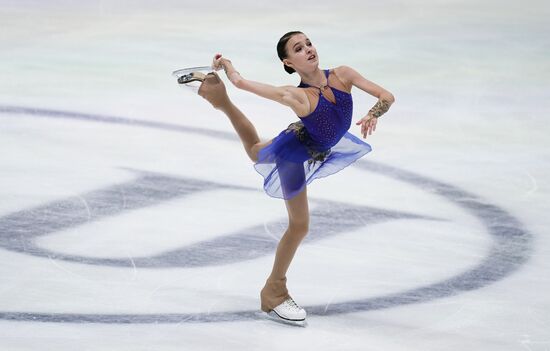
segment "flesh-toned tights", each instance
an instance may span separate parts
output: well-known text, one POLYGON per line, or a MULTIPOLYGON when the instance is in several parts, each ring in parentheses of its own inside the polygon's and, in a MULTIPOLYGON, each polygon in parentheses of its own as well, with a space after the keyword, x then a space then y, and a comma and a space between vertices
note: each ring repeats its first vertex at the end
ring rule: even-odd
MULTIPOLYGON (((309 212, 307 196, 307 188, 305 187, 299 194, 290 199, 285 201, 288 214, 288 226, 277 247, 275 258, 271 274, 270 274, 260 295, 261 299, 261 309, 267 312, 283 302, 289 295, 286 286, 286 274, 299 245, 308 232, 309 222, 309 212)), ((234 105, 230 108, 224 109, 223 112, 228 116, 230 121, 238 134, 243 144, 245 151, 253 162, 257 162, 259 150, 271 143, 271 140, 265 142, 261 142, 253 125, 241 111, 234 105)), ((281 174, 282 181, 284 181, 283 174, 281 174)))

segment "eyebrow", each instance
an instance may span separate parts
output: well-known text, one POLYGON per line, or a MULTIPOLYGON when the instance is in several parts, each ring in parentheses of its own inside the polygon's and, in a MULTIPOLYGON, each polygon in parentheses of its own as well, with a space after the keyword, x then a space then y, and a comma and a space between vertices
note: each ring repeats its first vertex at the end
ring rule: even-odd
MULTIPOLYGON (((301 42, 297 42, 297 43, 293 45, 293 49, 296 45, 301 44, 301 42)), ((306 42, 311 40, 307 39, 306 38, 306 42)))

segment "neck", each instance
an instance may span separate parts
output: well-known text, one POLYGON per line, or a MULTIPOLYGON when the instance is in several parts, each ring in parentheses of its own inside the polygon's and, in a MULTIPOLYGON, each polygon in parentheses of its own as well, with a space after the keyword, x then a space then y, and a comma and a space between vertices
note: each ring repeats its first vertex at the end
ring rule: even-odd
POLYGON ((302 82, 314 87, 321 87, 329 84, 328 83, 328 82, 323 71, 318 68, 314 71, 310 72, 301 72, 300 74, 301 80, 302 82))

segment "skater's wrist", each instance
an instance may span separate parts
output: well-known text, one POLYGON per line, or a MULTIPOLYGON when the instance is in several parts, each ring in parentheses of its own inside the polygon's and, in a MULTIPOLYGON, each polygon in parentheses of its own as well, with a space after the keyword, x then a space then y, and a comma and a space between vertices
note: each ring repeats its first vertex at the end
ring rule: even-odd
POLYGON ((233 66, 229 60, 226 60, 222 65, 223 68, 226 74, 226 75, 231 82, 234 83, 234 80, 236 80, 240 78, 240 74, 233 66))
POLYGON ((227 96, 227 99, 225 99, 218 104, 218 106, 216 106, 217 109, 227 114, 231 113, 237 108, 227 96))
POLYGON ((230 81, 234 86, 239 87, 239 84, 242 79, 243 79, 238 71, 232 70, 234 71, 227 73, 226 71, 227 76, 230 81))
POLYGON ((233 70, 234 70, 234 68, 231 61, 227 59, 223 58, 220 63, 222 68, 223 68, 226 73, 226 74, 233 70))
POLYGON ((368 115, 374 117, 374 118, 378 118, 388 111, 393 101, 390 100, 386 98, 382 98, 368 111, 368 115))

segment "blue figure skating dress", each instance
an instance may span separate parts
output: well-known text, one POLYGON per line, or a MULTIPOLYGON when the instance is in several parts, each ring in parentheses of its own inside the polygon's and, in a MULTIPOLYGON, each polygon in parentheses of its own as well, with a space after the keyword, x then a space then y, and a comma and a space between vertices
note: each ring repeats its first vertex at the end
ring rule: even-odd
MULTIPOLYGON (((253 167, 264 177, 264 188, 267 194, 277 198, 290 199, 302 191, 304 187, 315 179, 325 177, 341 170, 371 151, 371 146, 348 132, 352 119, 353 104, 351 94, 330 86, 330 70, 324 70, 328 84, 334 96, 335 104, 326 98, 318 87, 319 97, 317 105, 312 113, 291 124, 259 152, 257 161, 253 167)), ((301 82, 298 87, 309 88, 310 86, 301 82)))

